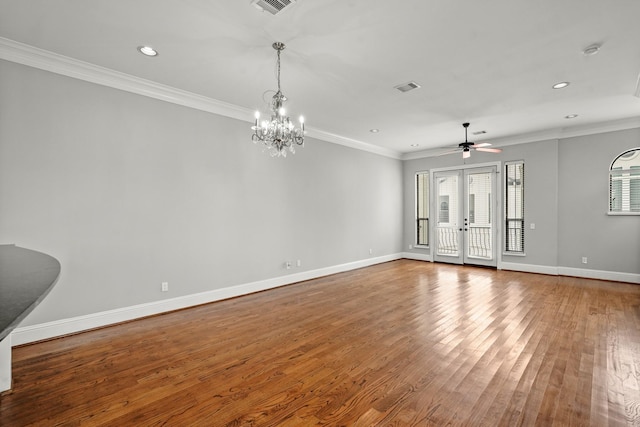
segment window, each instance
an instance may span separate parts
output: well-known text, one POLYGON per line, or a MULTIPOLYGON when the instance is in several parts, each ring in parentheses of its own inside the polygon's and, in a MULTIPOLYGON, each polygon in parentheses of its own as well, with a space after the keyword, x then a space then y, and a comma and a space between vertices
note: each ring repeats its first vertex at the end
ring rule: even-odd
POLYGON ((442 195, 440 196, 439 197, 440 201, 439 202, 440 205, 439 220, 440 223, 449 223, 449 195, 442 195))
POLYGON ((609 174, 609 214, 631 214, 640 215, 640 148, 634 148, 624 152, 615 158, 610 167, 609 174))
POLYGON ((511 253, 524 254, 524 162, 510 162, 505 165, 505 183, 506 187, 505 196, 505 251, 511 253))
POLYGON ((428 223, 429 209, 429 195, 428 190, 429 176, 428 172, 416 174, 416 216, 417 220, 416 229, 416 245, 428 246, 429 242, 429 227, 428 223))

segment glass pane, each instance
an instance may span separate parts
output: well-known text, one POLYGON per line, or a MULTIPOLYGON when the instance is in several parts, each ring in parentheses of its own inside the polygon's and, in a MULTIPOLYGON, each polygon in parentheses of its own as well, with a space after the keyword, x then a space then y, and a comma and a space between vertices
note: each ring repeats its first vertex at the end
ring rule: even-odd
POLYGON ((631 166, 630 179, 630 210, 640 212, 640 166, 631 166))
POLYGON ((437 185, 436 192, 438 206, 436 216, 437 253, 441 255, 459 256, 458 237, 458 207, 459 203, 458 196, 458 175, 450 175, 436 177, 437 185))
POLYGON ((609 172, 610 185, 609 192, 609 206, 610 212, 640 212, 640 177, 637 172, 640 168, 640 148, 636 148, 627 151, 619 155, 614 161, 609 172))
POLYGON ((491 213, 492 187, 492 174, 489 172, 469 174, 467 183, 468 193, 468 216, 468 232, 467 255, 471 257, 487 259, 492 259, 492 238, 491 213))
POLYGON ((516 163, 506 165, 505 218, 506 222, 505 241, 505 251, 512 252, 524 253, 524 163, 516 163))
POLYGON ((416 198, 417 220, 416 227, 417 236, 416 243, 419 245, 428 245, 428 217, 429 213, 428 194, 428 185, 429 173, 421 173, 416 175, 416 198))

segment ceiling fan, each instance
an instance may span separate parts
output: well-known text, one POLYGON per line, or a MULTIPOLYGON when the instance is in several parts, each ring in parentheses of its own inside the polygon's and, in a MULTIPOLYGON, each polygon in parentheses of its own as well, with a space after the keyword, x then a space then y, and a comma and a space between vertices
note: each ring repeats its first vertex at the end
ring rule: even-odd
POLYGON ((477 144, 473 142, 469 142, 467 137, 467 133, 470 123, 462 123, 465 130, 465 141, 459 144, 457 149, 456 149, 442 153, 441 155, 445 155, 462 151, 462 155, 463 159, 469 158, 471 155, 471 150, 473 150, 485 152, 498 153, 502 152, 502 150, 498 148, 487 148, 493 144, 487 142, 483 143, 477 144))

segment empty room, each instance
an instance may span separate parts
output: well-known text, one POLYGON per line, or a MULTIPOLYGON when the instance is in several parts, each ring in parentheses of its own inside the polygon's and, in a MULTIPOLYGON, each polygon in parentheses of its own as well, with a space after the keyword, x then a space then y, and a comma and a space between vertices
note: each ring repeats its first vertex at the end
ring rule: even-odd
POLYGON ((506 1, 205 0, 157 1, 0 0, 0 426, 640 426, 640 25, 640 2, 633 0, 506 1))

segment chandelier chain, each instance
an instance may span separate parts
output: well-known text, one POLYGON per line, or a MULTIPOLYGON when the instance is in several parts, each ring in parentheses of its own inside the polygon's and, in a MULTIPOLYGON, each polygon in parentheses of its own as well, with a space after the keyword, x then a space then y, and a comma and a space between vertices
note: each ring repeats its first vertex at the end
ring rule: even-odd
POLYGON ((281 49, 277 49, 277 78, 278 92, 281 92, 280 73, 281 68, 280 63, 280 57, 281 49))

